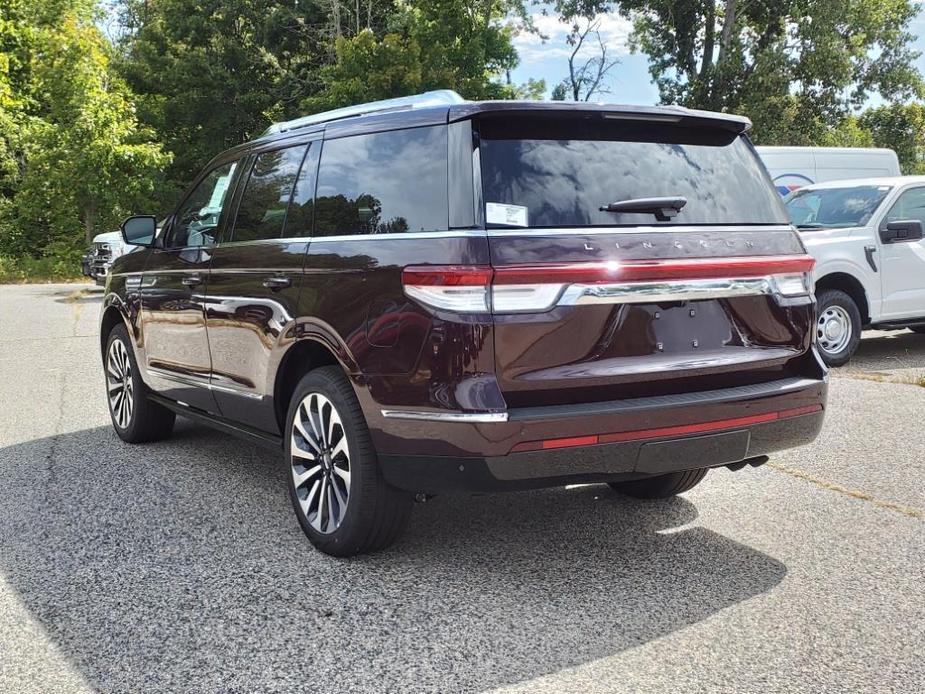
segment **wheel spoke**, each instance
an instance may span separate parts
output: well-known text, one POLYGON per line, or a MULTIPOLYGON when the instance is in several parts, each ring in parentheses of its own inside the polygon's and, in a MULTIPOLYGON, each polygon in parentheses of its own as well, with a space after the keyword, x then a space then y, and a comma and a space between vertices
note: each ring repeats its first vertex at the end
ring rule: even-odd
POLYGON ((308 480, 318 474, 322 469, 321 465, 316 465, 310 468, 306 468, 301 472, 297 472, 294 468, 293 475, 293 480, 297 489, 308 480))
POLYGON ((328 423, 326 433, 326 438, 325 442, 327 446, 330 446, 333 440, 334 426, 339 423, 338 419, 332 405, 331 404, 328 414, 328 423))
POLYGON ((340 521, 340 513, 336 517, 334 512, 335 506, 333 502, 333 496, 332 487, 334 486, 333 481, 329 481, 327 487, 327 498, 328 518, 327 527, 329 531, 336 529, 339 525, 340 521))
POLYGON ((332 468, 332 471, 343 481, 347 491, 349 492, 350 484, 350 479, 351 475, 349 470, 340 467, 335 463, 332 468))
POLYGON ((336 458, 339 454, 343 454, 344 456, 348 456, 348 448, 347 444, 346 435, 343 435, 331 452, 332 459, 336 458))
POLYGON ((338 515, 338 525, 342 519, 346 505, 346 498, 339 488, 339 487, 335 480, 332 478, 330 486, 333 490, 335 496, 337 500, 339 512, 338 515))
MULTIPOLYGON (((300 413, 298 411, 294 423, 295 428, 306 442, 313 448, 316 454, 321 454, 321 449, 316 440, 305 428, 304 423, 301 418, 300 413)), ((300 407, 300 411, 304 408, 300 407)))
MULTIPOLYGON (((305 498, 300 500, 300 505, 305 516, 310 519, 310 513, 312 505, 318 493, 321 484, 321 480, 316 480, 305 498)), ((312 523, 313 527, 314 523, 312 523)))
POLYGON ((317 456, 315 452, 307 450, 303 448, 297 437, 293 435, 291 442, 291 452, 292 456, 311 461, 317 460, 317 456))
POLYGON ((322 478, 316 519, 318 530, 324 532, 324 513, 327 496, 327 478, 322 478))
POLYGON ((308 419, 313 433, 315 442, 321 447, 323 447, 323 438, 321 432, 321 427, 316 423, 314 413, 315 408, 312 406, 317 402, 318 396, 314 395, 307 408, 308 419))

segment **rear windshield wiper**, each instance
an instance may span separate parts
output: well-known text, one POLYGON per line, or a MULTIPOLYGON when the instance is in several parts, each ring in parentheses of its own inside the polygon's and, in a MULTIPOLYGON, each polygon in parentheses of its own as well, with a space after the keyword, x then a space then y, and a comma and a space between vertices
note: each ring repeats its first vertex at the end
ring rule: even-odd
POLYGON ((653 213, 658 221, 668 221, 678 214, 687 203, 687 198, 680 197, 661 197, 629 199, 615 202, 599 207, 600 211, 623 213, 653 213))

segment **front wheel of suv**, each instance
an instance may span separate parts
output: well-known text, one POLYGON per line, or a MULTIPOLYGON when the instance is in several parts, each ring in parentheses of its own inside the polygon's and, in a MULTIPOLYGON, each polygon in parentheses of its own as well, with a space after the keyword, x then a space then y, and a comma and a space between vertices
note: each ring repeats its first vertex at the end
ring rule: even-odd
POLYGON ((361 408, 349 382, 338 366, 328 366, 311 371, 302 378, 295 390, 287 416, 285 456, 290 497, 301 528, 316 548, 328 554, 343 557, 380 550, 392 544, 404 529, 409 518, 413 500, 412 495, 390 486, 384 480, 361 408))
POLYGON ((860 341, 862 325, 861 315, 856 303, 847 293, 836 289, 826 289, 817 294, 817 313, 816 340, 822 359, 827 365, 836 367, 845 365, 857 349, 860 341))
POLYGON ((627 482, 608 483, 610 487, 616 491, 629 496, 644 499, 655 499, 668 498, 688 491, 701 482, 708 472, 708 468, 698 468, 690 470, 675 472, 627 482))
POLYGON ((172 432, 176 414, 147 398, 147 389, 140 376, 131 341, 124 325, 118 325, 110 332, 104 356, 108 405, 114 429, 120 438, 129 443, 139 443, 155 441, 168 437, 172 432))

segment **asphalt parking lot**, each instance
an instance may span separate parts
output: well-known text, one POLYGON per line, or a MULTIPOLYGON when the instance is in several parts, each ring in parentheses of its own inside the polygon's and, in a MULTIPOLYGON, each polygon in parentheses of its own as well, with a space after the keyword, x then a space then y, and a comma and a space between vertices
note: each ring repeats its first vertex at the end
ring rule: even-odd
POLYGON ((764 469, 713 472, 692 493, 668 502, 636 502, 598 486, 479 497, 439 497, 417 506, 408 532, 394 548, 373 556, 341 561, 313 551, 290 510, 281 467, 272 454, 185 421, 168 442, 136 447, 120 443, 108 424, 98 353, 99 293, 84 285, 0 285, 0 692, 169 691, 222 692, 292 691, 729 692, 925 692, 925 335, 871 333, 851 366, 833 373, 827 422, 816 444, 778 455, 764 469))

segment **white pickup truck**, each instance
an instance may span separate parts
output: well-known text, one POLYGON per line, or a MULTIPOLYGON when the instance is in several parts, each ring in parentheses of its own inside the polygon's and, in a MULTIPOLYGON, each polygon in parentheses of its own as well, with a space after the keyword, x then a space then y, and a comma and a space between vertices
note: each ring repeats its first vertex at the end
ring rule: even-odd
POLYGON ((925 334, 925 242, 922 235, 925 222, 925 176, 900 176, 835 181, 807 186, 790 194, 785 200, 791 220, 800 230, 806 249, 816 258, 817 342, 823 359, 831 366, 845 365, 857 348, 862 329, 909 329, 925 334))

